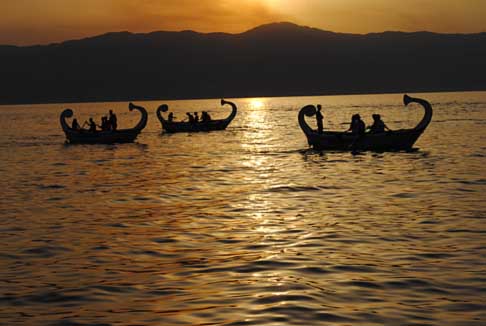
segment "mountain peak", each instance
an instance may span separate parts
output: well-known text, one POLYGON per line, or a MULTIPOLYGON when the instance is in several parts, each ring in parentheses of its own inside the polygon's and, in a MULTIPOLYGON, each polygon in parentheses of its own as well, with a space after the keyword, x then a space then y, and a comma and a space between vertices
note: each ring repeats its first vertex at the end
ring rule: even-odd
POLYGON ((258 26, 247 31, 242 34, 268 33, 294 32, 314 32, 319 31, 324 32, 321 30, 317 29, 306 26, 303 26, 288 22, 279 22, 273 23, 265 24, 258 26))

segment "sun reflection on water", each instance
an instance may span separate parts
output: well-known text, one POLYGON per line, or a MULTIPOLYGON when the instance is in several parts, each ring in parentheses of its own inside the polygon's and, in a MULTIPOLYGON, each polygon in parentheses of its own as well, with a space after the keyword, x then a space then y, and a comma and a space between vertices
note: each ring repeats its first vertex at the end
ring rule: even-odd
POLYGON ((264 99, 257 98, 253 98, 248 100, 248 104, 249 108, 254 109, 260 109, 264 108, 266 104, 266 100, 264 99))

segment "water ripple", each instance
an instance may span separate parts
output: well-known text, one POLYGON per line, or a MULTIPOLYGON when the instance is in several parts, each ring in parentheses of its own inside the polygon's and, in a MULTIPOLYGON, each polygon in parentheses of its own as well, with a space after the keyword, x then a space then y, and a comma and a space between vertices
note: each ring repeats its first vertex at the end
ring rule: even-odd
MULTIPOLYGON (((485 206, 483 197, 486 190, 484 128, 477 128, 486 121, 486 94, 482 93, 425 94, 434 106, 434 119, 411 152, 377 153, 318 152, 310 149, 296 121, 299 108, 310 103, 323 104, 326 129, 344 130, 353 114, 359 112, 368 124, 373 113, 380 113, 392 130, 410 127, 419 121, 424 111, 414 106, 404 111, 400 95, 351 96, 237 99, 239 115, 225 132, 163 135, 154 112, 160 101, 142 103, 149 109, 149 124, 134 144, 87 146, 66 145, 57 121, 64 105, 2 107, 0 123, 1 212, 0 227, 0 325, 104 325, 369 325, 483 326, 485 322, 485 206)), ((110 106, 119 114, 120 125, 132 126, 138 118, 126 110, 126 103, 71 104, 81 120, 92 114, 98 120, 110 106)), ((215 108, 215 100, 171 101, 176 117, 208 107, 215 118, 227 113, 215 108)))

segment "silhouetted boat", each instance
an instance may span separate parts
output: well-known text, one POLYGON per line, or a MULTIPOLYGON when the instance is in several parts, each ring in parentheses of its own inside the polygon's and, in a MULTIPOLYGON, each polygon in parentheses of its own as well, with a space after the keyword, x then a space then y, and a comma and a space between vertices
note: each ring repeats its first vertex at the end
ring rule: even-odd
POLYGON ((410 150, 416 141, 425 130, 429 124, 432 118, 433 111, 429 102, 422 99, 409 97, 408 95, 404 95, 403 101, 406 106, 412 102, 419 103, 425 109, 425 113, 422 119, 415 128, 389 131, 381 133, 366 133, 363 135, 358 135, 347 132, 325 131, 321 134, 311 128, 305 120, 305 116, 310 117, 316 115, 316 107, 312 105, 308 105, 302 108, 299 113, 298 118, 300 126, 307 138, 308 144, 317 150, 348 150, 352 151, 363 150, 390 151, 405 150, 410 150))
POLYGON ((204 122, 198 121, 200 122, 195 123, 180 121, 168 121, 162 116, 162 112, 167 112, 169 107, 165 104, 160 105, 157 110, 157 115, 161 123, 164 130, 169 133, 184 132, 194 132, 209 131, 224 130, 231 122, 235 117, 237 113, 237 107, 234 103, 221 99, 221 105, 229 104, 233 108, 230 114, 226 119, 212 120, 204 122))
POLYGON ((147 111, 142 107, 129 103, 129 110, 131 111, 135 109, 141 112, 141 119, 135 127, 130 129, 120 129, 113 131, 101 131, 91 132, 85 129, 77 130, 72 129, 67 123, 65 119, 73 116, 73 112, 70 108, 65 110, 61 113, 60 120, 61 126, 69 143, 98 144, 126 143, 133 142, 141 131, 144 129, 147 123, 148 117, 147 111))

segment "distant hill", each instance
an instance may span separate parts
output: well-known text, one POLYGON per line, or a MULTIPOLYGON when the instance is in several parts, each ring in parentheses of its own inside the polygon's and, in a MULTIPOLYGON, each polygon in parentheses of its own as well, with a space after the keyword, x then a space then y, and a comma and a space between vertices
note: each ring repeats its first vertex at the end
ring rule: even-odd
POLYGON ((203 98, 363 93, 467 90, 486 90, 486 33, 474 34, 451 34, 386 32, 363 35, 335 33, 288 23, 276 23, 257 27, 241 34, 212 33, 204 34, 191 31, 138 34, 126 32, 111 33, 89 38, 48 45, 24 47, 0 46, 0 70, 3 82, 0 91, 0 103, 27 103, 159 99, 203 98))

